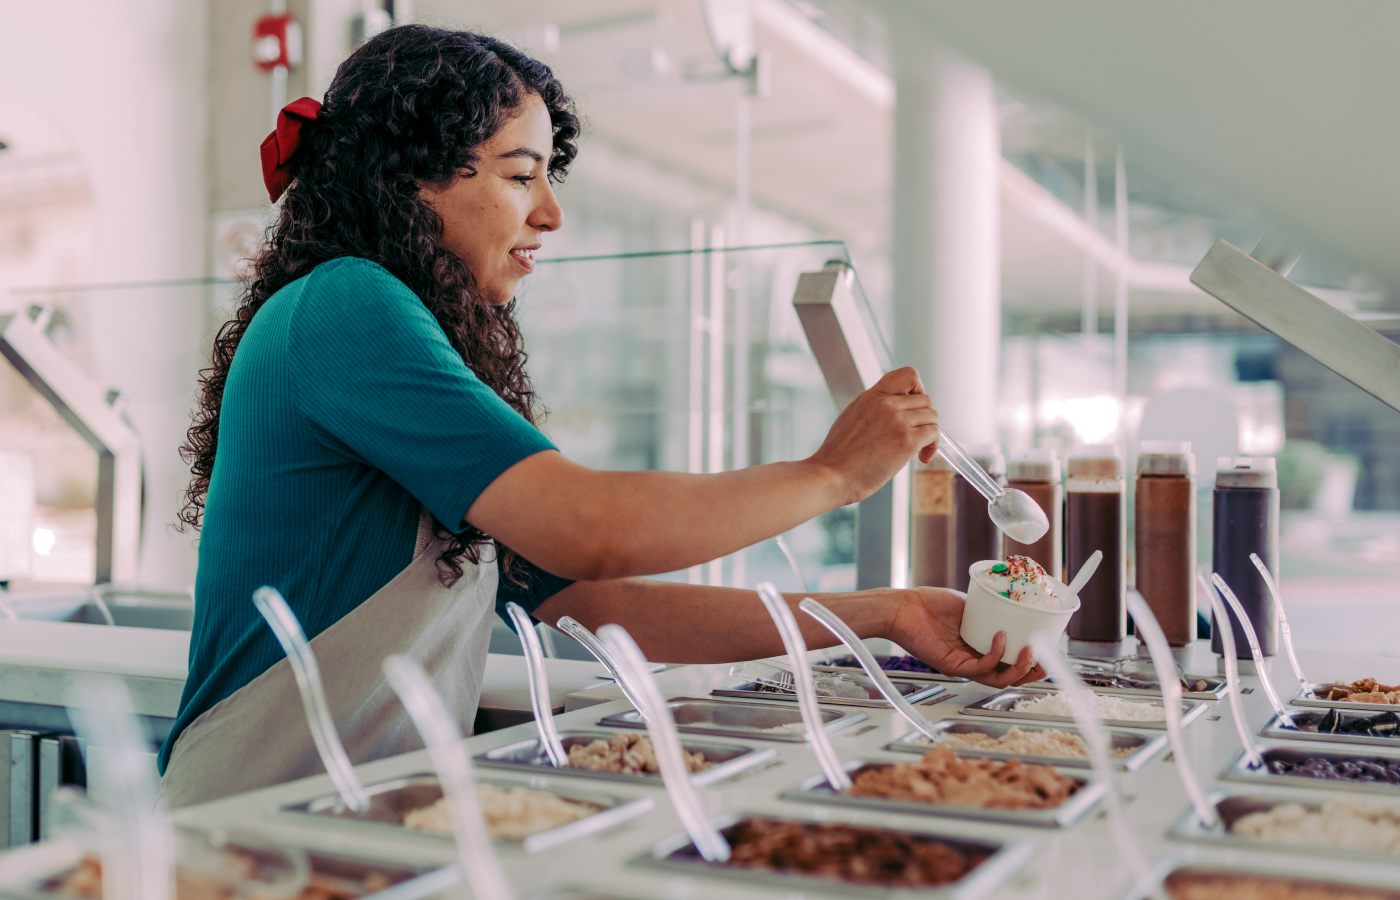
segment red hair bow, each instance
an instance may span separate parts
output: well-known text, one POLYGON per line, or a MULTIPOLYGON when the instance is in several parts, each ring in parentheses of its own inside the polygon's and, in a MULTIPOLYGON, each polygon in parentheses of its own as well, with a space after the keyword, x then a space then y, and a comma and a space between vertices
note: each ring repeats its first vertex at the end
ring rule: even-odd
POLYGON ((263 177, 271 202, 276 202, 289 186, 291 180, 290 162, 300 145, 302 124, 316 119, 323 104, 309 97, 303 97, 287 105, 279 112, 275 130, 262 142, 260 150, 263 177))

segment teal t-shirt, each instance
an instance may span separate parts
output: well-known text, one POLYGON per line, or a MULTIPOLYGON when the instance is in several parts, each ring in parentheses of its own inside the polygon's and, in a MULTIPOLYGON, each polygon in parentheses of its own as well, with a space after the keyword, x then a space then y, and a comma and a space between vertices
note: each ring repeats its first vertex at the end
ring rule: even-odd
MULTIPOLYGON (((284 652, 252 603, 252 592, 264 584, 279 589, 311 639, 358 606, 411 562, 422 507, 455 529, 480 492, 512 464, 554 445, 472 373, 417 295, 385 269, 364 259, 342 258, 323 264, 270 297, 249 325, 230 367, 221 406, 219 440, 201 531, 189 671, 178 718, 158 757, 162 772, 176 738, 190 722, 282 659, 284 652)), ((524 588, 502 578, 497 601, 515 600, 531 611, 569 582, 527 565, 524 588)))

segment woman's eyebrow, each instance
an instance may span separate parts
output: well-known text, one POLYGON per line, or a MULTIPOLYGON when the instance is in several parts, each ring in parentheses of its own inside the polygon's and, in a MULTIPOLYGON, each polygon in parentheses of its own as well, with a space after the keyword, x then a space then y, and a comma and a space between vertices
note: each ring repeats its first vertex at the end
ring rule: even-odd
POLYGON ((522 147, 498 155, 497 158, 501 159, 522 158, 527 158, 531 159, 537 163, 543 163, 545 160, 544 156, 532 149, 527 147, 522 147))

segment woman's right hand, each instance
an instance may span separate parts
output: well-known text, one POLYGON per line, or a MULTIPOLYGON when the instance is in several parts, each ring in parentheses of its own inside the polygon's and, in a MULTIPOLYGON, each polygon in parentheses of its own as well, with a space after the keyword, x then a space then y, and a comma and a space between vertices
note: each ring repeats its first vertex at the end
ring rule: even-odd
POLYGON ((844 503, 853 503, 868 497, 882 486, 917 453, 921 461, 930 462, 937 448, 940 420, 930 397, 925 393, 917 369, 906 367, 886 373, 876 385, 859 395, 840 413, 820 448, 808 461, 833 469, 845 486, 848 496, 844 503))

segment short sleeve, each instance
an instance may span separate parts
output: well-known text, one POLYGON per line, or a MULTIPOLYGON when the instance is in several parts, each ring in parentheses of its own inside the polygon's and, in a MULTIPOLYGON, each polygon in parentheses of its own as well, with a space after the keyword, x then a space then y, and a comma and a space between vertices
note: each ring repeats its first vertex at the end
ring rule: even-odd
POLYGON ((385 269, 366 260, 347 258, 320 265, 307 280, 290 321, 287 346, 297 409, 323 443, 392 477, 449 529, 460 529, 466 511, 485 487, 521 459, 554 447, 548 439, 470 371, 418 296, 385 269))
POLYGON ((552 574, 521 558, 515 564, 515 568, 509 575, 504 572, 500 573, 496 599, 496 613, 514 630, 514 624, 506 612, 506 603, 515 602, 531 615, 548 599, 575 582, 552 574))

